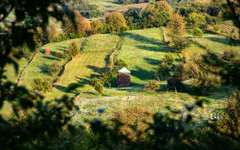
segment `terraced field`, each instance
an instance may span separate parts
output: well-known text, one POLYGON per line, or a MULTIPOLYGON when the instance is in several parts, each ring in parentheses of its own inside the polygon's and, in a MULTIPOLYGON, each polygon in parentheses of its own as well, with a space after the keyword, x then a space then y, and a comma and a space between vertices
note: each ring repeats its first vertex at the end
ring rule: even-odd
MULTIPOLYGON (((192 104, 196 98, 186 93, 181 93, 169 92, 162 90, 156 93, 152 94, 144 92, 143 87, 149 79, 155 79, 155 73, 160 60, 168 51, 165 44, 164 44, 162 31, 158 28, 152 28, 154 29, 149 29, 130 31, 124 33, 120 36, 107 34, 103 35, 94 35, 85 39, 78 39, 49 44, 44 46, 43 49, 50 49, 54 53, 65 50, 69 43, 74 41, 82 45, 82 49, 81 53, 72 59, 65 67, 65 69, 62 75, 54 85, 53 91, 45 94, 46 101, 61 97, 65 94, 72 96, 78 95, 76 103, 80 106, 80 110, 74 119, 76 121, 84 119, 80 117, 83 116, 90 118, 96 117, 98 108, 104 108, 107 113, 105 113, 104 119, 110 119, 116 111, 121 111, 130 106, 140 106, 155 112, 158 111, 165 111, 165 106, 175 103, 171 106, 177 108, 183 108, 185 103, 192 104), (103 72, 106 65, 107 56, 115 49, 120 40, 122 40, 119 52, 116 59, 123 59, 128 65, 128 69, 131 70, 131 78, 132 82, 130 87, 124 88, 119 88, 115 87, 109 88, 104 88, 104 95, 100 98, 94 89, 88 85, 88 82, 91 78, 99 76, 101 72, 103 72), (67 92, 67 87, 72 83, 76 83, 77 82, 83 86, 72 92, 67 92)), ((34 60, 27 68, 24 75, 23 85, 30 86, 32 79, 38 77, 51 79, 52 77, 41 69, 42 64, 50 64, 55 61, 63 65, 64 61, 58 60, 54 55, 47 57, 39 51, 34 60)), ((221 92, 229 90, 229 87, 224 87, 211 92, 206 98, 213 103, 208 104, 206 109, 199 113, 203 114, 203 117, 209 117, 214 108, 220 108, 224 107, 224 99, 226 96, 226 92, 221 92)), ((206 35, 203 40, 195 39, 204 42, 215 44, 221 48, 224 44, 225 48, 227 45, 223 43, 206 38, 209 37, 213 37, 216 35, 206 35)), ((204 53, 204 50, 193 44, 184 51, 192 54, 197 53, 204 53)), ((161 82, 161 89, 165 87, 166 82, 161 82)), ((176 59, 179 59, 178 54, 172 53, 176 59)))
POLYGON ((73 39, 75 40, 70 40, 62 42, 52 43, 46 45, 41 49, 47 49, 51 50, 51 55, 48 56, 44 54, 41 50, 38 52, 33 60, 24 71, 23 76, 21 83, 21 85, 23 85, 27 87, 27 88, 31 88, 31 83, 34 78, 46 78, 50 80, 53 80, 53 77, 49 74, 46 67, 54 62, 58 62, 59 65, 63 65, 66 60, 62 60, 56 57, 56 54, 59 52, 67 51, 66 50, 69 44, 73 42, 77 42, 79 45, 80 46, 83 40, 84 39, 73 39))
MULTIPOLYGON (((149 29, 141 30, 130 31, 123 34, 124 38, 122 49, 118 55, 118 59, 123 59, 128 65, 128 66, 132 73, 132 78, 131 78, 133 87, 134 86, 138 86, 143 87, 143 86, 148 80, 155 79, 154 75, 155 75, 156 70, 161 58, 168 53, 168 51, 163 41, 161 30, 157 28, 153 28, 155 29, 149 29)), ((177 59, 177 55, 173 53, 173 54, 177 59)))
POLYGON ((91 91, 94 92, 92 88, 88 85, 90 79, 94 77, 100 76, 100 72, 101 74, 105 69, 107 61, 107 56, 115 49, 119 39, 120 38, 116 35, 104 35, 98 34, 100 35, 95 35, 90 37, 87 41, 86 45, 85 45, 83 50, 80 54, 75 57, 66 65, 65 70, 63 74, 60 78, 58 82, 54 85, 54 91, 46 94, 46 99, 49 99, 58 98, 65 94, 69 94, 67 95, 72 96, 75 94, 87 92, 91 91), (72 83, 78 83, 84 86, 80 88, 79 89, 72 93, 67 92, 67 87, 72 83))
POLYGON ((200 44, 201 45, 206 47, 212 51, 216 53, 220 53, 220 54, 224 52, 224 50, 235 49, 233 50, 240 51, 240 46, 239 44, 234 46, 230 44, 230 39, 227 37, 215 34, 207 34, 202 38, 194 38, 193 40, 200 44))

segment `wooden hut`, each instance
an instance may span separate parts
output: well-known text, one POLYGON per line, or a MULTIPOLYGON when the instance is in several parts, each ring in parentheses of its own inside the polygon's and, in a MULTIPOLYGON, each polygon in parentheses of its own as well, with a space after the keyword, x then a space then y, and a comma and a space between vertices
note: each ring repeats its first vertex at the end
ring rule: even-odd
POLYGON ((131 73, 128 69, 124 67, 125 68, 123 68, 119 70, 118 69, 117 82, 117 86, 120 87, 128 87, 129 86, 131 81, 130 77, 130 73, 131 73))
POLYGON ((45 56, 46 55, 51 55, 51 51, 47 49, 44 51, 45 56))

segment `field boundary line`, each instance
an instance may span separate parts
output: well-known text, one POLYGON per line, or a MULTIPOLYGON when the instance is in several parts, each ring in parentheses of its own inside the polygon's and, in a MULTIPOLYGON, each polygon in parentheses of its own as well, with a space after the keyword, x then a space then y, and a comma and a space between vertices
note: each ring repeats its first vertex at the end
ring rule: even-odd
POLYGON ((34 59, 36 55, 39 51, 40 50, 36 50, 33 55, 28 61, 26 65, 20 70, 19 75, 17 79, 17 83, 19 87, 21 84, 23 75, 25 70, 28 66, 34 59))
MULTIPOLYGON (((63 74, 65 70, 66 66, 69 62, 73 60, 73 57, 72 56, 69 58, 68 59, 62 66, 62 68, 55 79, 54 78, 52 85, 53 83, 53 85, 57 83, 63 74)), ((82 49, 84 43, 87 38, 85 39, 84 40, 81 44, 80 49, 81 52, 81 47, 82 49)), ((77 54, 80 55, 80 52, 77 54)))
POLYGON ((119 39, 116 45, 116 46, 110 55, 108 55, 108 62, 106 63, 106 67, 110 69, 111 70, 114 64, 114 60, 117 56, 120 51, 121 51, 124 39, 125 38, 121 35, 119 35, 119 39))

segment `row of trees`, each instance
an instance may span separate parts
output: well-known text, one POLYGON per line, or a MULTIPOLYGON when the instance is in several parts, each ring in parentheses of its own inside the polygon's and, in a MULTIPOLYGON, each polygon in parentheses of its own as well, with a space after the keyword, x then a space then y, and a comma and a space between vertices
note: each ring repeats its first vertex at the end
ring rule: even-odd
POLYGON ((74 20, 77 24, 73 24, 67 17, 64 17, 62 28, 65 33, 58 35, 56 27, 50 26, 48 31, 49 39, 51 42, 64 40, 68 38, 75 38, 89 35, 99 33, 119 33, 131 29, 140 29, 152 27, 157 27, 161 26, 166 25, 173 13, 173 10, 169 4, 165 1, 161 1, 156 3, 150 4, 147 8, 142 10, 138 9, 130 9, 123 14, 117 12, 109 13, 106 17, 104 22, 99 20, 93 20, 90 22, 80 14, 80 11, 76 10, 74 12, 74 20))
MULTIPOLYGON (((175 14, 171 6, 165 1, 161 1, 159 2, 151 3, 144 9, 137 9, 131 8, 122 14, 117 12, 110 13, 105 17, 105 21, 101 21, 97 19, 95 19, 90 22, 80 14, 80 12, 76 10, 74 12, 74 16, 76 24, 71 23, 71 21, 65 16, 64 21, 62 27, 64 33, 59 35, 56 34, 56 28, 50 25, 49 32, 49 37, 50 41, 59 41, 64 40, 70 38, 74 38, 91 35, 91 34, 104 33, 119 33, 128 30, 149 28, 154 27, 167 26, 171 29, 173 33, 181 34, 184 33, 186 24, 190 28, 193 35, 201 37, 203 33, 202 29, 206 29, 206 23, 210 21, 204 14, 196 12, 192 12, 184 16, 185 18, 181 15, 181 11, 177 11, 175 14)), ((212 13, 212 17, 216 17, 212 13)))

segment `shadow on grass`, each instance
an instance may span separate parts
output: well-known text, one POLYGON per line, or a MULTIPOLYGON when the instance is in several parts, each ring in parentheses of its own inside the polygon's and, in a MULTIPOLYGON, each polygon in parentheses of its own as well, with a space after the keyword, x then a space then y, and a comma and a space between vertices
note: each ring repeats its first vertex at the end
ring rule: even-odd
POLYGON ((139 84, 139 86, 135 86, 132 84, 131 83, 130 87, 120 88, 116 88, 117 91, 122 91, 130 93, 135 92, 136 93, 137 92, 138 93, 143 92, 143 88, 141 84, 141 88, 139 84))
POLYGON ((136 48, 150 51, 157 52, 168 52, 166 48, 162 45, 156 46, 151 46, 139 45, 134 47, 136 47, 136 48))
POLYGON ((240 44, 240 40, 236 40, 228 38, 224 38, 214 37, 207 37, 205 38, 211 41, 220 43, 231 46, 239 46, 240 44))
POLYGON ((80 94, 78 93, 80 92, 75 89, 70 89, 68 85, 68 87, 66 87, 59 85, 55 85, 52 87, 54 87, 58 90, 67 94, 68 93, 72 93, 76 95, 80 94))
POLYGON ((48 68, 50 67, 46 64, 42 64, 40 67, 39 65, 40 73, 42 73, 50 75, 49 70, 48 68))
POLYGON ((56 50, 57 49, 61 51, 66 52, 67 50, 67 46, 56 46, 56 50))
POLYGON ((149 58, 145 57, 144 59, 146 63, 153 65, 159 65, 161 62, 161 60, 149 58))
POLYGON ((132 75, 133 76, 141 80, 146 81, 153 79, 154 79, 155 75, 155 72, 151 71, 149 71, 145 69, 139 67, 136 69, 131 71, 133 72, 131 73, 132 75))
POLYGON ((54 85, 54 87, 60 91, 65 92, 69 91, 68 90, 68 88, 60 85, 54 85))
POLYGON ((54 56, 41 56, 44 58, 50 60, 55 60, 60 61, 61 59, 53 57, 54 56))
POLYGON ((158 45, 162 44, 159 40, 154 38, 150 38, 140 35, 134 33, 126 32, 122 34, 124 36, 139 42, 144 43, 156 45, 158 45))
POLYGON ((102 68, 90 65, 87 65, 87 69, 88 68, 94 71, 95 72, 100 74, 105 72, 109 69, 105 67, 102 68))
POLYGON ((90 80, 86 78, 84 78, 76 77, 77 81, 78 84, 82 85, 86 85, 90 83, 90 80))

